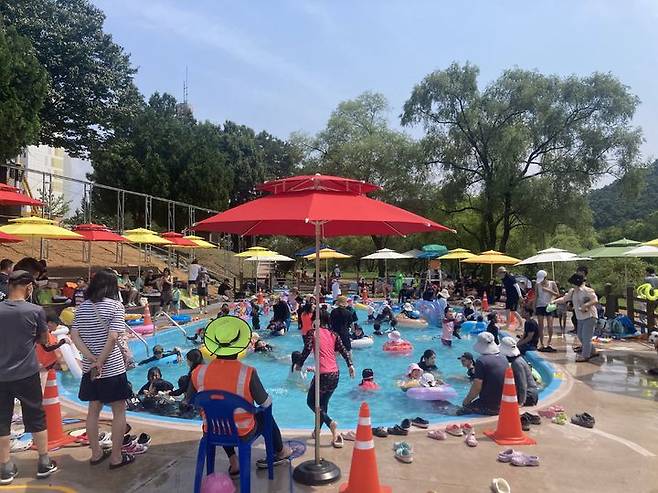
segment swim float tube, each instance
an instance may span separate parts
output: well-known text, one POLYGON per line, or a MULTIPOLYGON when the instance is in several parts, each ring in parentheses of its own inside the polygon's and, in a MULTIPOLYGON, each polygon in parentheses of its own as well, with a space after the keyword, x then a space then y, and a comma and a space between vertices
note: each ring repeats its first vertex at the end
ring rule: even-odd
POLYGON ((407 390, 406 394, 410 399, 429 401, 435 401, 439 400, 446 401, 457 398, 457 393, 453 387, 447 384, 431 387, 414 387, 407 390))
POLYGON ((417 328, 427 328, 429 325, 427 321, 419 318, 415 319, 409 318, 401 314, 397 314, 395 318, 399 325, 404 327, 417 328))
POLYGON ((407 341, 403 340, 397 341, 387 341, 383 346, 383 350, 388 352, 392 352, 407 353, 413 351, 413 347, 411 343, 407 341))
POLYGON ((354 340, 351 341, 351 347, 355 349, 371 347, 374 343, 374 339, 368 336, 364 336, 363 338, 354 340))
POLYGON ((153 324, 145 324, 141 325, 132 326, 133 331, 141 335, 150 335, 154 333, 155 328, 153 324))
POLYGON ((181 314, 177 315, 171 315, 171 319, 180 324, 181 323, 185 324, 190 322, 192 318, 190 315, 184 314, 181 314))

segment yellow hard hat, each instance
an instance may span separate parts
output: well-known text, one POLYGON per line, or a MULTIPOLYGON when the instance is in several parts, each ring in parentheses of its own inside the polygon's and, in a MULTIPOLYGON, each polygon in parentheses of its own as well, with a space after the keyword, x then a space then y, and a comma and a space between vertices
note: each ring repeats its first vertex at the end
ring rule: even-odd
POLYGON ((66 307, 68 308, 63 309, 59 316, 60 319, 63 324, 70 327, 73 323, 75 315, 75 308, 71 307, 66 307))

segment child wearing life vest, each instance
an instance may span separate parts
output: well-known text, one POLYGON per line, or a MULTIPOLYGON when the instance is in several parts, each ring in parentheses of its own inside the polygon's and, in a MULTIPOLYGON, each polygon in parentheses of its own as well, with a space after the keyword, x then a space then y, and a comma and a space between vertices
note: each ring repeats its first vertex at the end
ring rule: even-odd
POLYGON ((363 390, 379 390, 380 386, 374 381, 374 372, 371 368, 367 368, 362 371, 362 380, 359 385, 359 388, 363 390))

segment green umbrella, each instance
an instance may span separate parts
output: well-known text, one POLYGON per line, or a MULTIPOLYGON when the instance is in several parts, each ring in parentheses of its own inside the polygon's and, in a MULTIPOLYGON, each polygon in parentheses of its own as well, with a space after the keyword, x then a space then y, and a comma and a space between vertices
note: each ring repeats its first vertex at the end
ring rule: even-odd
POLYGON ((601 247, 598 247, 580 254, 581 257, 589 257, 593 259, 600 258, 622 258, 626 259, 624 263, 625 279, 625 284, 627 284, 627 262, 628 258, 625 254, 636 248, 641 243, 637 241, 623 238, 622 239, 608 243, 601 247))

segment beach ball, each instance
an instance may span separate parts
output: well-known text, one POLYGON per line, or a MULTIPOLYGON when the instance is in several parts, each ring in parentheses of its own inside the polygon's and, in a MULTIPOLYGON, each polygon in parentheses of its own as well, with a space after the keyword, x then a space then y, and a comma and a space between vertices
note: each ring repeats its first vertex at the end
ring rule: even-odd
POLYGON ((64 325, 69 326, 69 327, 73 325, 73 323, 75 315, 75 309, 72 307, 68 307, 64 309, 60 313, 59 317, 61 321, 64 325))
POLYGON ((201 486, 201 493, 235 493, 236 491, 234 483, 228 475, 224 473, 212 473, 212 474, 204 476, 201 486))

